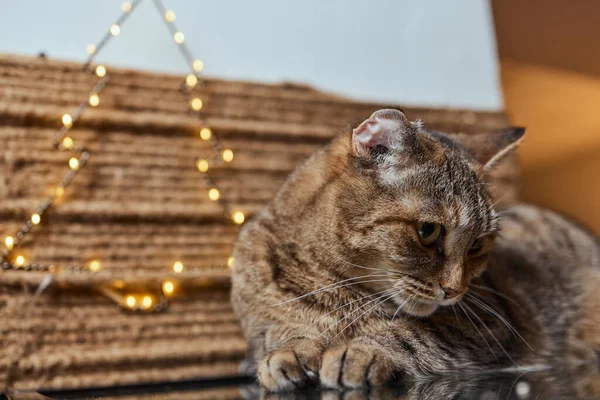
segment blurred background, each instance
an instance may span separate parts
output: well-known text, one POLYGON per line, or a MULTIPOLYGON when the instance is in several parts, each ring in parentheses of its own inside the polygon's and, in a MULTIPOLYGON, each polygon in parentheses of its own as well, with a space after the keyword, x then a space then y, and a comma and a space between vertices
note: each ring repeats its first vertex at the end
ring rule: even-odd
POLYGON ((504 98, 504 107, 513 124, 528 126, 528 136, 520 154, 523 198, 569 215, 600 234, 600 186, 597 178, 600 173, 600 114, 594 109, 600 101, 600 54, 597 50, 600 45, 600 2, 592 0, 581 0, 570 2, 536 0, 524 2, 513 0, 494 0, 492 4, 501 75, 500 79, 504 98))
MULTIPOLYGON (((428 0, 421 2, 380 0, 361 2, 307 0, 303 2, 214 0, 203 1, 167 0, 165 6, 176 11, 176 24, 185 34, 187 44, 193 53, 205 61, 204 73, 208 76, 266 82, 292 81, 312 85, 320 89, 366 101, 419 104, 429 106, 499 110, 503 107, 499 90, 493 28, 489 3, 479 0, 462 0, 460 8, 441 0, 428 0)), ((107 30, 107 24, 119 17, 122 0, 92 1, 63 0, 53 3, 42 1, 7 3, 0 21, 4 34, 0 39, 0 51, 31 55, 45 50, 50 57, 84 61, 86 45, 94 42, 107 30), (25 19, 13 17, 18 15, 28 15, 25 19)), ((98 62, 146 70, 186 74, 188 70, 164 25, 160 23, 152 2, 143 2, 123 27, 118 37, 98 56, 98 62)))
MULTIPOLYGON (((164 4, 177 10, 177 23, 185 31, 188 46, 205 61, 206 76, 266 82, 294 81, 309 84, 319 89, 361 100, 433 107, 506 111, 513 124, 526 126, 529 134, 520 154, 523 198, 566 213, 600 233, 600 185, 595 183, 600 172, 600 114, 593 109, 600 99, 600 55, 596 50, 600 44, 600 3, 594 0, 580 0, 567 4, 557 0, 536 0, 521 2, 516 0, 404 1, 379 0, 360 2, 307 0, 302 2, 211 0, 198 1, 170 0, 164 4)), ((52 58, 84 60, 86 46, 105 32, 107 24, 119 15, 121 0, 88 1, 66 0, 50 1, 5 2, 0 18, 0 52, 34 55, 42 51, 52 58)), ((163 24, 155 23, 156 13, 151 3, 142 3, 123 28, 119 38, 104 50, 97 60, 107 64, 161 72, 183 73, 187 71, 163 24)))
MULTIPOLYGON (((600 234, 600 114, 594 108, 600 100, 600 2, 596 0, 559 1, 555 0, 374 0, 370 1, 178 0, 157 0, 131 1, 3 1, 0 21, 0 238, 0 400, 4 390, 62 389, 235 376, 248 349, 229 301, 230 274, 236 263, 231 251, 240 226, 271 199, 291 171, 336 133, 383 107, 401 106, 412 119, 421 118, 430 129, 470 135, 506 128, 510 124, 527 127, 527 137, 518 155, 520 171, 511 158, 491 176, 493 194, 504 208, 520 198, 564 213, 600 234), (110 39, 86 69, 89 45, 99 45, 103 35, 110 39), (128 16, 111 36, 108 29, 122 16, 128 16), (186 61, 179 52, 186 46, 192 54, 186 61), (204 68, 195 69, 195 58, 202 60, 204 68), (91 153, 88 163, 80 146, 91 153)), ((236 388, 229 398, 240 397, 236 388)))

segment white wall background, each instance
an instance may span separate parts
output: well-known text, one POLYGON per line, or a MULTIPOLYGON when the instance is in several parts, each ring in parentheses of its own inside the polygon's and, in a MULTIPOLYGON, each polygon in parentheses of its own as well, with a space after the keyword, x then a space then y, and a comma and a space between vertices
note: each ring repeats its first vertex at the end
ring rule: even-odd
MULTIPOLYGON (((205 61, 205 75, 219 77, 270 82, 289 81, 308 83, 322 89, 360 99, 420 105, 498 110, 502 108, 498 77, 496 52, 490 5, 486 0, 215 0, 164 0, 166 6, 176 12, 176 23, 196 57, 205 61)), ((2 0, 0 11, 0 53, 36 54, 43 49, 52 58, 85 60, 87 43, 96 43, 121 12, 121 0, 2 0)), ((112 40, 97 59, 107 64, 186 74, 187 68, 151 0, 144 0, 122 27, 120 35, 112 40)))

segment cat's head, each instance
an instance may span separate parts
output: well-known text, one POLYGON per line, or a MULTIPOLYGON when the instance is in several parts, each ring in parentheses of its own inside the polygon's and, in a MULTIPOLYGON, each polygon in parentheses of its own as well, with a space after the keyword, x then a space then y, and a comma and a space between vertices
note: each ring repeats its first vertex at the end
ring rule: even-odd
POLYGON ((346 174, 337 197, 338 208, 343 218, 339 228, 345 230, 339 239, 346 242, 347 256, 353 265, 385 271, 388 277, 377 276, 379 272, 372 270, 361 270, 363 274, 371 272, 379 282, 372 285, 381 289, 396 288, 386 294, 394 295, 391 299, 407 313, 419 316, 431 315, 439 306, 451 305, 460 300, 467 290, 469 281, 484 271, 497 229, 498 217, 486 183, 486 175, 493 166, 516 146, 525 131, 519 127, 485 136, 486 141, 480 140, 476 149, 471 149, 444 134, 425 131, 420 122, 411 122, 403 112, 391 110, 378 110, 353 130, 346 164, 350 172, 346 174))

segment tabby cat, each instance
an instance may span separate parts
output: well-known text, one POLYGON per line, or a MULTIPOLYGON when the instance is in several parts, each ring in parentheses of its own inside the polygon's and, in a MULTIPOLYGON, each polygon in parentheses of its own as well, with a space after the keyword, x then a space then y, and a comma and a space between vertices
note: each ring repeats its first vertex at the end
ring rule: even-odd
POLYGON ((473 148, 445 134, 426 131, 420 121, 412 122, 399 110, 379 110, 351 131, 340 134, 293 173, 272 202, 245 226, 235 246, 231 298, 250 346, 260 383, 271 391, 292 390, 316 381, 329 388, 357 388, 383 384, 392 379, 418 379, 459 372, 465 374, 491 369, 526 370, 565 361, 567 354, 577 354, 577 359, 593 360, 600 349, 600 245, 593 236, 556 214, 529 206, 517 206, 505 212, 496 212, 486 181, 490 170, 517 146, 525 130, 516 128, 489 135, 473 148))

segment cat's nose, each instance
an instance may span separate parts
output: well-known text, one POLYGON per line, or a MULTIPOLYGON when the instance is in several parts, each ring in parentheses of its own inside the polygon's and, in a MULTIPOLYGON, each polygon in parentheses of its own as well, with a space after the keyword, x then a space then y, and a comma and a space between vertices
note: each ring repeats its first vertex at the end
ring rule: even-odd
POLYGON ((448 287, 442 287, 442 289, 445 294, 445 299, 452 299, 457 297, 460 295, 461 291, 448 287))

